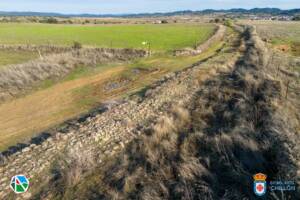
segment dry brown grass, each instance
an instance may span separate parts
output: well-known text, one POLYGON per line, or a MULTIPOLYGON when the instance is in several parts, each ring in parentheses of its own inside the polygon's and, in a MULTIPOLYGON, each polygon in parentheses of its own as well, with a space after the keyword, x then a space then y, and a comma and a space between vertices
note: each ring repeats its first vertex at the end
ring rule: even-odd
POLYGON ((257 29, 257 31, 260 37, 265 41, 269 43, 276 49, 280 50, 280 52, 285 53, 292 54, 296 56, 299 56, 299 48, 297 48, 297 44, 299 44, 300 40, 300 23, 296 21, 241 21, 241 23, 255 25, 257 29))
POLYGON ((61 165, 65 167, 62 169, 60 169, 66 173, 61 173, 65 175, 66 182, 68 187, 74 186, 75 185, 82 179, 84 174, 92 170, 96 167, 96 159, 94 154, 95 152, 84 150, 86 149, 79 148, 77 149, 71 149, 65 157, 64 155, 65 163, 61 165))
POLYGON ((139 57, 145 56, 143 51, 124 49, 82 49, 80 50, 73 50, 70 52, 60 54, 56 54, 45 57, 41 59, 22 64, 16 65, 8 66, 4 69, 0 71, 0 101, 13 98, 31 89, 36 85, 42 81, 49 79, 58 79, 63 77, 76 68, 82 66, 94 66, 100 64, 116 61, 125 61, 139 57))

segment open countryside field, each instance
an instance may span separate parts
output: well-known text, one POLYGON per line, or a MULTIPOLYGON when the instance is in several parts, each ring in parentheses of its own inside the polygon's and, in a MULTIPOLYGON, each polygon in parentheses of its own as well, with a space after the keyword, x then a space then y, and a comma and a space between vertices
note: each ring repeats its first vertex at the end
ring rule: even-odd
MULTIPOLYGON (((244 10, 239 8, 227 10, 181 11, 170 14, 147 14, 138 21, 126 16, 123 24, 98 24, 91 18, 60 17, 41 12, 41 17, 27 16, 18 23, 18 17, 9 16, 1 18, 2 12, 0 7, 0 199, 48 200, 157 199, 210 200, 225 199, 297 199, 300 195, 300 97, 300 25, 292 15, 299 10, 292 10, 290 15, 282 14, 290 12, 272 8, 244 10), (27 191, 18 194, 18 186, 25 186, 17 174, 22 174, 27 181, 27 191), (209 18, 205 21, 203 15, 209 18)), ((84 1, 81 6, 87 6, 89 1, 84 1)))
MULTIPOLYGON (((297 120, 290 120, 294 116, 296 109, 291 107, 287 114, 280 109, 295 105, 291 94, 287 100, 281 96, 282 90, 281 81, 287 78, 284 74, 276 74, 276 63, 266 64, 269 52, 252 27, 246 27, 244 33, 232 32, 229 27, 226 37, 221 41, 211 44, 209 49, 195 56, 186 56, 154 55, 136 60, 132 63, 116 65, 112 65, 98 73, 103 66, 92 68, 79 68, 71 73, 65 80, 46 87, 42 90, 8 103, 3 113, 12 112, 10 116, 1 118, 10 125, 2 129, 10 131, 9 127, 18 127, 19 133, 14 128, 15 133, 4 139, 19 139, 27 134, 20 134, 23 128, 28 130, 28 136, 32 134, 33 128, 52 123, 60 117, 69 115, 71 110, 83 109, 87 105, 124 96, 136 89, 142 93, 127 99, 103 113, 99 113, 68 123, 65 131, 57 131, 56 135, 38 146, 26 147, 21 155, 30 155, 31 159, 26 158, 26 162, 38 163, 41 159, 54 164, 41 167, 44 171, 32 175, 32 200, 50 196, 49 199, 105 199, 112 199, 117 196, 130 200, 133 194, 142 200, 154 194, 156 199, 174 199, 183 195, 174 188, 174 183, 185 184, 190 181, 189 187, 193 188, 192 199, 201 199, 210 189, 209 199, 240 199, 244 193, 254 199, 253 188, 253 170, 267 171, 270 178, 275 180, 288 170, 293 174, 284 179, 291 180, 296 172, 285 163, 293 162, 281 152, 298 152, 291 147, 298 147, 289 141, 287 135, 291 135, 291 141, 298 142, 297 135, 289 126, 297 127, 297 120), (56 180, 45 181, 45 175, 51 177, 55 172, 63 175, 56 180), (153 79, 160 79, 155 84, 142 91, 138 88, 151 84, 153 79), (178 71, 178 73, 168 74, 168 78, 160 78, 165 72, 178 71), (198 184, 204 184, 208 189, 198 191, 198 184), (229 191, 233 188, 238 188, 231 193, 224 192, 218 195, 223 188, 229 191), (161 195, 161 189, 154 186, 159 182, 165 189, 161 195), (283 173, 271 172, 273 168, 283 169, 283 173), (217 182, 217 190, 214 182, 205 179, 209 176, 217 182), (281 138, 289 145, 286 149, 281 143, 281 138), (233 182, 231 178, 236 176, 241 178, 237 179, 233 182), (248 189, 241 192, 240 186, 248 189), (146 189, 139 189, 137 183, 146 189), (38 151, 39 147, 46 150, 38 151), (192 64, 190 68, 182 70, 192 64)), ((25 162, 21 161, 12 162, 7 168, 20 164, 25 162)), ((296 199, 298 193, 292 193, 291 199, 296 199)), ((290 153, 291 159, 299 158, 290 153)))
POLYGON ((291 54, 300 56, 300 22, 294 22, 276 21, 272 21, 270 20, 266 21, 260 20, 262 21, 242 21, 242 23, 253 25, 257 26, 257 31, 260 36, 265 40, 266 40, 271 43, 273 47, 279 49, 279 50, 291 53, 291 54))
MULTIPOLYGON (((49 128, 57 125, 71 118, 87 112, 105 101, 126 96, 143 89, 169 72, 180 70, 198 61, 206 58, 214 54, 217 50, 221 48, 224 42, 219 41, 212 44, 208 50, 199 55, 193 56, 183 56, 175 57, 167 52, 153 55, 150 57, 137 59, 131 62, 123 63, 115 63, 103 64, 95 66, 79 66, 66 76, 59 80, 55 79, 48 79, 38 84, 33 91, 24 96, 0 105, 0 132, 0 150, 5 150, 6 148, 19 142, 26 141, 37 134, 49 128), (112 86, 110 85, 120 85, 113 89, 104 89, 112 86)), ((120 41, 126 37, 130 37, 136 42, 140 43, 141 39, 136 39, 139 37, 145 37, 147 28, 153 26, 157 27, 156 34, 167 34, 171 35, 172 42, 169 37, 153 37, 153 42, 158 44, 163 39, 170 40, 167 46, 157 46, 154 50, 158 51, 162 50, 167 51, 173 49, 180 43, 183 48, 185 43, 190 39, 190 34, 195 34, 190 41, 190 46, 202 43, 212 35, 215 29, 215 25, 193 25, 126 25, 112 26, 117 30, 124 26, 127 27, 125 32, 132 34, 131 36, 126 35, 117 39, 120 41), (143 31, 140 35, 135 32, 143 31), (181 32, 178 37, 177 30, 181 32), (189 27, 186 31, 184 27, 189 27), (185 37, 182 35, 186 33, 185 37)), ((25 54, 15 51, 6 51, 2 50, 4 56, 8 53, 6 64, 8 64, 10 59, 11 64, 21 61, 17 56, 23 56, 23 61, 38 57, 37 53, 25 54)), ((65 27, 77 30, 83 30, 86 28, 91 31, 95 27, 97 34, 101 33, 110 38, 117 37, 117 31, 114 36, 106 32, 101 30, 101 27, 92 26, 34 25, 29 25, 32 27, 42 27, 49 26, 59 28, 65 27)), ((104 41, 100 45, 107 42, 94 36, 94 42, 104 41)), ((83 34, 84 39, 91 39, 83 34)), ((18 44, 20 40, 15 40, 15 44, 18 44)), ((56 36, 63 32, 59 31, 56 36)), ((12 27, 12 24, 8 25, 4 25, 12 27)), ((234 33, 229 30, 229 34, 234 33)), ((70 45, 73 40, 70 39, 70 45)), ((65 45, 68 43, 59 43, 65 45)))
POLYGON ((175 58, 171 56, 156 56, 144 59, 137 60, 131 63, 123 64, 115 64, 93 67, 79 67, 62 80, 58 82, 51 80, 47 80, 41 83, 37 91, 20 98, 14 100, 0 105, 0 132, 0 151, 19 142, 26 141, 37 134, 49 128, 57 125, 71 118, 87 112, 103 102, 124 97, 144 89, 149 85, 169 72, 181 70, 200 60, 203 60, 215 54, 216 51, 222 47, 223 42, 216 42, 208 51, 201 55, 175 58), (110 90, 105 88, 113 84, 120 84, 117 88, 110 90))
POLYGON ((126 25, 60 25, 38 24, 20 24, 9 23, 5 24, 0 24, 0 44, 21 44, 40 45, 44 44, 61 45, 72 45, 74 41, 80 42, 82 45, 101 47, 124 48, 146 48, 141 43, 145 41, 150 42, 152 50, 167 50, 178 49, 186 47, 193 47, 197 44, 201 43, 207 39, 211 35, 212 35, 215 29, 213 25, 203 24, 168 24, 126 25))

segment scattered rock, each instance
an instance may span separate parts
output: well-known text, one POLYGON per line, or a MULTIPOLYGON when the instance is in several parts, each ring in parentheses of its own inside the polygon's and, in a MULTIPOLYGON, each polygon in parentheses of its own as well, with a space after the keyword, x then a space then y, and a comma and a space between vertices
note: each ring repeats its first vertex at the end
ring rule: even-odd
POLYGON ((32 149, 29 147, 27 147, 22 150, 23 153, 28 152, 32 149))

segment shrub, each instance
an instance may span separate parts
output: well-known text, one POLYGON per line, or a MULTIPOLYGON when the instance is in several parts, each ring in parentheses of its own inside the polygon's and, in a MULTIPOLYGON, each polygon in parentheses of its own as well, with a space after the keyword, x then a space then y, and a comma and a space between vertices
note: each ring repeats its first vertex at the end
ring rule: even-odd
POLYGON ((226 21, 225 19, 224 25, 229 26, 227 27, 232 27, 232 21, 228 19, 226 21))
POLYGON ((300 14, 299 16, 296 16, 291 20, 296 21, 300 21, 300 14))
POLYGON ((54 18, 48 18, 46 21, 46 23, 55 24, 59 23, 58 22, 58 20, 54 18))
POLYGON ((214 23, 220 23, 222 21, 218 18, 217 17, 214 21, 216 22, 214 23))
POLYGON ((80 42, 74 41, 73 44, 72 48, 77 49, 81 49, 82 48, 82 44, 80 42))

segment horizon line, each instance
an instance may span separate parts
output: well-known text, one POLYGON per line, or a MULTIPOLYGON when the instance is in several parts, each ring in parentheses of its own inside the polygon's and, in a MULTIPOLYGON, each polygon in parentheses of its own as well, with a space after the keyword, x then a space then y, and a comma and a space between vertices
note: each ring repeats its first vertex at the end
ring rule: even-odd
POLYGON ((66 16, 71 15, 92 15, 96 16, 97 15, 99 16, 104 15, 102 16, 108 15, 113 16, 130 15, 134 15, 153 14, 164 14, 180 12, 201 12, 210 10, 215 11, 229 11, 235 9, 242 9, 248 11, 255 9, 277 9, 282 11, 286 11, 300 9, 300 7, 298 8, 283 9, 276 7, 258 7, 248 8, 236 7, 232 7, 234 8, 224 9, 217 9, 211 8, 196 10, 189 9, 185 10, 178 10, 162 12, 157 11, 149 12, 143 12, 137 13, 139 12, 125 13, 109 13, 105 14, 97 13, 88 13, 84 12, 80 13, 66 13, 62 12, 42 11, 34 11, 30 10, 26 11, 12 11, 14 10, 8 11, 0 10, 0 14, 3 13, 39 13, 64 15, 66 16))

